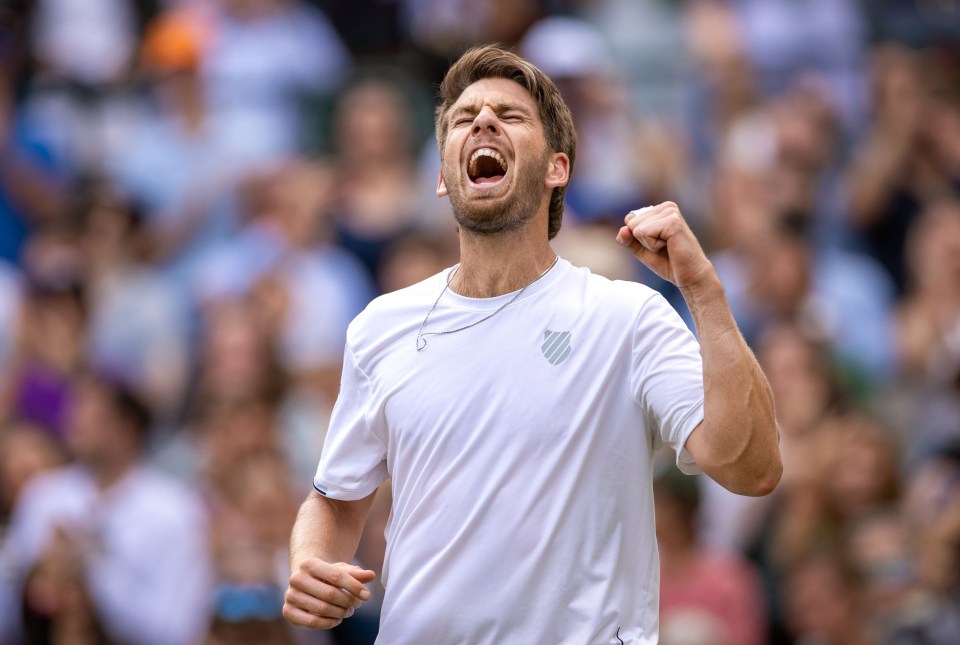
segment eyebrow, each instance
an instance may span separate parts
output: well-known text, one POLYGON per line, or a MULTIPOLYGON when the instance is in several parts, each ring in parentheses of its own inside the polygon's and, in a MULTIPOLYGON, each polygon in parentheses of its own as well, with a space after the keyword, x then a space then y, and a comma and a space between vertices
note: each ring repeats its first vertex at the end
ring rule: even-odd
MULTIPOLYGON (((513 102, 494 102, 488 103, 496 114, 500 114, 510 111, 515 111, 523 113, 525 115, 530 115, 531 111, 525 106, 521 104, 513 102)), ((473 103, 459 106, 454 109, 451 113, 451 119, 455 118, 463 114, 477 114, 485 103, 478 101, 473 103)))

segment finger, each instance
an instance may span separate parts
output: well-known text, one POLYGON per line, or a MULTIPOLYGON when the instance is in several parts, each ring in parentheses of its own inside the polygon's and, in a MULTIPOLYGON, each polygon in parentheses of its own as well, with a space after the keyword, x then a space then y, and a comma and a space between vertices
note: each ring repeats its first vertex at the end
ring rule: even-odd
POLYGON ((643 218, 651 218, 660 215, 669 214, 678 216, 682 218, 679 208, 675 202, 667 201, 655 205, 647 206, 631 211, 625 216, 625 223, 629 224, 631 220, 638 217, 643 218))
POLYGON ((651 251, 642 244, 634 237, 632 232, 628 227, 624 226, 619 230, 616 241, 630 250, 638 260, 662 277, 666 277, 668 269, 668 261, 664 254, 651 251))
POLYGON ((650 206, 630 212, 625 218, 625 222, 635 238, 647 249, 655 253, 662 251, 667 246, 667 239, 675 228, 672 224, 675 217, 679 213, 667 205, 672 205, 672 201, 655 206, 650 206))
POLYGON ((627 226, 623 226, 619 230, 615 239, 619 244, 628 248, 635 253, 641 252, 644 248, 634 236, 632 230, 627 226))
POLYGON ((630 211, 625 217, 624 222, 629 225, 631 221, 638 217, 643 217, 653 213, 655 207, 651 206, 646 206, 641 208, 630 211))
POLYGON ((284 597, 285 603, 311 614, 324 618, 334 618, 341 619, 351 616, 355 608, 352 604, 346 607, 329 603, 310 595, 292 588, 288 588, 284 597))
POLYGON ((671 201, 666 201, 651 207, 653 214, 674 213, 678 215, 680 214, 680 210, 677 204, 671 201))
POLYGON ((335 618, 325 618, 317 616, 292 605, 286 604, 282 608, 282 613, 285 619, 293 625, 317 629, 329 629, 335 627, 341 623, 343 619, 335 618))
POLYGON ((307 560, 301 565, 312 577, 326 582, 337 589, 341 589, 361 600, 366 600, 370 598, 370 593, 363 583, 351 574, 351 570, 359 568, 342 563, 334 564, 327 563, 320 560, 307 560))
POLYGON ((679 212, 672 208, 664 208, 649 216, 632 220, 630 226, 636 237, 653 251, 659 251, 667 245, 669 239, 685 233, 689 233, 689 229, 679 212))
POLYGON ((289 583, 291 589, 326 603, 344 608, 348 608, 358 605, 362 600, 349 593, 343 589, 323 580, 318 579, 303 571, 299 571, 291 576, 289 583))
POLYGON ((633 236, 647 249, 655 253, 660 252, 666 245, 662 216, 656 216, 650 217, 634 218, 628 226, 631 230, 633 236))

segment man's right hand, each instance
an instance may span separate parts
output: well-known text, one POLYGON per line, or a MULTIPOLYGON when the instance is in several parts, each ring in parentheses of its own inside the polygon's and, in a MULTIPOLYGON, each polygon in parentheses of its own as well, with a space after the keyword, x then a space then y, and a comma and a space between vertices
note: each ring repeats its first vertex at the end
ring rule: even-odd
POLYGON ((291 575, 282 614, 290 624, 312 628, 328 629, 339 625, 343 619, 352 615, 355 608, 372 596, 365 585, 376 577, 375 572, 345 563, 331 564, 315 557, 303 561, 291 575))

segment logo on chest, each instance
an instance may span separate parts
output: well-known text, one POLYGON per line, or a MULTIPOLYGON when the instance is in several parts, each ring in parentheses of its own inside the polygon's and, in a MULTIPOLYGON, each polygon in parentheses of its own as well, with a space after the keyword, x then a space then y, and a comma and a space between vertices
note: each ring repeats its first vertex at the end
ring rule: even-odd
POLYGON ((557 365, 561 363, 568 357, 571 352, 571 332, 567 331, 558 331, 544 330, 544 340, 541 347, 541 351, 550 364, 557 365))

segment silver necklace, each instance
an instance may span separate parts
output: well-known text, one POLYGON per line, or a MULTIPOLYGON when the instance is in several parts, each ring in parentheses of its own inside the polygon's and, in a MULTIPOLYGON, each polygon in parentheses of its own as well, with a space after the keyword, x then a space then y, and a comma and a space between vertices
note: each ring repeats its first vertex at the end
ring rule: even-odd
POLYGON ((552 263, 536 278, 517 291, 515 295, 494 311, 481 319, 459 328, 425 333, 423 330, 430 316, 436 308, 440 300, 449 288, 453 278, 459 270, 460 264, 451 272, 444 287, 423 320, 418 331, 416 342, 416 351, 422 351, 427 345, 426 337, 433 335, 444 335, 460 332, 480 324, 493 317, 515 301, 527 288, 541 279, 554 267, 560 257, 556 255, 552 263))

